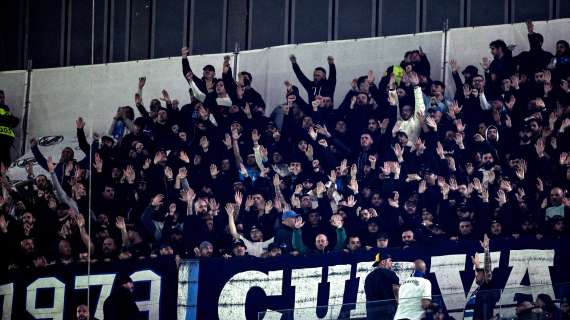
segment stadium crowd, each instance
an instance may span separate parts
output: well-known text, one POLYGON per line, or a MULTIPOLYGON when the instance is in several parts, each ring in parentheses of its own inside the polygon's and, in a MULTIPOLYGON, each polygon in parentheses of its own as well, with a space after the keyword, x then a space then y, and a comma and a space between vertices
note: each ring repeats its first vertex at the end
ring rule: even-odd
MULTIPOLYGON (((41 268, 51 264, 139 259, 162 255, 190 258, 222 257, 235 259, 284 255, 316 255, 336 251, 354 252, 391 247, 407 248, 429 246, 446 241, 482 240, 485 233, 492 239, 521 240, 567 239, 570 199, 567 193, 570 179, 570 49, 567 41, 558 41, 555 54, 542 50, 543 37, 529 26, 530 49, 514 57, 504 40, 490 42, 492 60, 483 58, 479 67, 470 65, 461 70, 458 60, 449 62, 457 91, 447 90, 443 82, 430 79, 430 62, 421 49, 406 52, 400 64, 388 67, 382 78, 370 72, 355 79, 350 88, 337 88, 334 57, 327 57, 327 68, 315 67, 311 80, 304 74, 294 55, 290 57, 292 70, 303 88, 284 82, 284 102, 267 115, 264 99, 254 88, 254 75, 242 70, 234 80, 228 57, 224 58, 221 76, 211 64, 204 67, 200 77, 190 67, 187 48, 182 48, 182 72, 189 85, 191 101, 183 105, 165 91, 145 107, 143 96, 146 78, 140 78, 133 106, 119 107, 106 134, 88 140, 84 129, 86 121, 80 117, 76 122, 78 142, 86 157, 80 161, 72 148, 66 148, 59 159, 45 158, 34 138, 30 144, 36 160, 50 175, 35 175, 31 162, 28 166, 29 179, 12 185, 6 176, 7 162, 2 167, 2 194, 0 200, 0 238, 5 252, 1 270, 41 268), (335 90, 347 90, 343 101, 333 101, 335 90), (301 97, 302 90, 307 91, 308 101, 301 97)), ((5 125, 4 112, 0 117, 3 125, 17 126, 17 120, 5 125)))

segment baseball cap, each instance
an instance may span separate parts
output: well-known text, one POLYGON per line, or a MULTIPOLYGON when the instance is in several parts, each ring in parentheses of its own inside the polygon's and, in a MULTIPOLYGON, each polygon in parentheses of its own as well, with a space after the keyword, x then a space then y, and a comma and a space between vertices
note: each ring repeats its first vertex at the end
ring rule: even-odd
POLYGON ((274 242, 270 244, 269 243, 268 250, 268 251, 272 251, 274 249, 283 249, 283 248, 282 244, 279 244, 274 242))
POLYGON ((375 255, 375 260, 373 264, 373 267, 377 267, 383 260, 391 259, 393 257, 389 254, 386 254, 383 256, 379 253, 375 255))
POLYGON ((478 74, 478 68, 473 65, 468 65, 462 72, 462 74, 468 73, 474 76, 478 74))
POLYGON ((389 240, 389 238, 387 234, 388 233, 381 232, 383 233, 381 233, 377 236, 377 240, 389 240))
POLYGON ((243 240, 239 239, 235 239, 237 240, 234 240, 232 247, 234 248, 238 246, 246 247, 246 246, 243 240))
POLYGON ((291 210, 283 212, 282 217, 282 221, 283 221, 289 218, 297 218, 299 215, 294 211, 291 210))

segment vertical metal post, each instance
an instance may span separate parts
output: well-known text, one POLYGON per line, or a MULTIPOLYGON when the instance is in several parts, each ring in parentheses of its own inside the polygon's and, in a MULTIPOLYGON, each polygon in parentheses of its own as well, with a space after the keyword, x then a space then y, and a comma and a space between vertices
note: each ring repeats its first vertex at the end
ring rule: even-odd
POLYGON ((234 58, 233 74, 234 80, 237 80, 237 76, 238 60, 240 48, 239 47, 239 41, 238 43, 236 40, 233 54, 234 58))
POLYGON ((442 58, 443 56, 442 63, 442 72, 441 70, 442 76, 442 81, 445 85, 446 79, 446 67, 448 58, 447 51, 447 42, 448 38, 449 22, 447 17, 443 23, 443 47, 442 58))
POLYGON ((151 5, 150 8, 151 12, 150 17, 150 40, 149 51, 150 51, 148 55, 150 59, 154 59, 155 57, 156 35, 156 21, 157 5, 157 1, 151 1, 151 5))
POLYGON ((28 131, 28 122, 29 114, 30 96, 31 82, 32 64, 32 60, 27 60, 27 66, 26 70, 27 70, 25 90, 24 107, 23 117, 22 124, 22 139, 20 147, 20 153, 21 155, 25 154, 28 131))

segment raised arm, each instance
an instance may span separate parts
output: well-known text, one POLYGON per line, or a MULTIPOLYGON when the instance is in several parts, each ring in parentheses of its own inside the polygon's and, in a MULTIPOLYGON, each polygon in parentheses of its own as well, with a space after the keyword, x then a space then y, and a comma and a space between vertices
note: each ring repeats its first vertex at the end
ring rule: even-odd
POLYGON ((484 238, 484 240, 480 242, 484 250, 484 265, 485 281, 488 282, 492 279, 492 263, 490 254, 489 245, 490 240, 486 233, 485 233, 484 238))
POLYGON ((121 216, 117 216, 115 226, 120 230, 122 242, 122 246, 127 248, 130 244, 130 242, 125 222, 124 218, 121 216))
POLYGON ((181 47, 182 63, 182 72, 185 79, 188 73, 194 74, 193 73, 189 63, 188 58, 189 51, 188 47, 183 47, 182 49, 181 47))
POLYGON ((65 203, 77 212, 78 210, 78 206, 76 202, 71 198, 67 194, 62 188, 57 176, 54 171, 55 169, 55 165, 52 161, 52 157, 48 157, 47 162, 48 170, 50 174, 51 181, 54 188, 55 193, 58 200, 65 203))
POLYGON ((229 231, 233 238, 239 241, 240 237, 235 224, 235 218, 234 216, 236 211, 233 203, 227 203, 225 207, 226 212, 228 216, 228 223, 229 231))
POLYGON ((30 140, 31 150, 38 164, 44 169, 49 171, 48 169, 47 160, 44 156, 39 149, 38 144, 37 138, 33 138, 30 140))
POLYGON ((331 221, 331 226, 335 228, 336 230, 336 244, 334 249, 337 250, 341 250, 344 248, 346 241, 347 238, 345 229, 343 228, 343 224, 344 224, 342 216, 338 215, 339 214, 334 214, 331 218, 330 223, 331 221))
POLYGON ((302 71, 297 63, 295 55, 290 55, 290 60, 292 64, 293 70, 299 81, 303 86, 306 90, 309 90, 311 86, 312 82, 308 79, 302 71))
POLYGON ((92 255, 95 251, 95 247, 85 227, 85 219, 83 215, 79 213, 76 216, 76 222, 80 232, 80 236, 82 241, 92 255))
POLYGON ((328 81, 330 82, 333 95, 336 85, 336 67, 335 65, 333 56, 328 56, 327 59, 329 66, 329 72, 328 81))
POLYGON ((419 79, 417 75, 418 74, 413 73, 410 77, 412 83, 414 87, 415 110, 416 115, 419 111, 419 113, 424 114, 425 112, 425 105, 421 88, 419 85, 419 79))
POLYGON ((79 145, 80 149, 85 153, 86 157, 89 157, 90 151, 90 146, 88 142, 87 141, 86 136, 84 130, 85 122, 82 117, 80 117, 76 120, 76 124, 77 132, 76 132, 79 145))
POLYGON ((293 231, 292 242, 293 249, 297 251, 302 254, 306 254, 309 250, 305 245, 303 242, 302 237, 302 232, 301 228, 303 227, 304 223, 302 219, 303 218, 298 218, 295 224, 295 230, 293 231))
POLYGON ((137 109, 143 118, 148 121, 149 120, 151 119, 149 113, 144 106, 142 100, 142 95, 140 92, 136 92, 138 93, 135 93, 135 104, 137 108, 137 109))

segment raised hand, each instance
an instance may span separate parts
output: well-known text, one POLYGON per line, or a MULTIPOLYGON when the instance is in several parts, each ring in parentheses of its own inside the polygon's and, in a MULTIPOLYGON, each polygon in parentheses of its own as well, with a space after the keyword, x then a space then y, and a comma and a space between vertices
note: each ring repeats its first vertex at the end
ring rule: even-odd
POLYGON ((269 200, 265 202, 264 209, 265 214, 269 214, 273 208, 274 207, 273 204, 272 200, 269 200))
POLYGON ((396 157, 400 162, 403 161, 403 156, 404 150, 400 145, 399 143, 395 143, 393 148, 392 146, 392 148, 396 157))
POLYGON ((289 56, 289 61, 290 59, 291 63, 295 63, 293 64, 297 63, 296 58, 296 56, 292 54, 289 56))
POLYGON ((254 200, 252 196, 250 195, 249 195, 246 200, 245 204, 245 208, 247 209, 251 208, 254 204, 254 200))
POLYGON ((500 184, 500 188, 507 193, 512 191, 512 187, 510 182, 507 180, 502 180, 500 184))
POLYGON ((425 124, 430 128, 435 131, 437 131, 437 124, 434 118, 430 117, 426 117, 425 120, 425 124))
POLYGON ((142 168, 144 169, 142 170, 146 170, 150 168, 150 163, 151 165, 152 161, 150 158, 147 158, 144 163, 142 168))
POLYGON ((534 33, 534 25, 532 21, 532 19, 531 21, 530 19, 526 21, 526 25, 528 33, 530 34, 534 33))
POLYGON ((237 207, 240 207, 242 203, 243 199, 243 195, 240 191, 236 191, 234 195, 234 200, 237 207))
POLYGON ((189 188, 188 190, 181 192, 181 200, 188 203, 190 205, 195 198, 197 196, 192 188, 189 188))
POLYGON ((341 162, 339 170, 340 171, 340 175, 343 176, 347 174, 348 172, 348 161, 347 159, 343 159, 341 162))
POLYGON ((161 100, 165 101, 167 103, 171 103, 171 99, 169 93, 165 90, 167 89, 162 89, 161 94, 162 92, 162 96, 161 100))
POLYGON ((475 269, 479 269, 480 263, 480 261, 479 254, 476 253, 475 255, 471 257, 471 259, 475 269))
POLYGON ((143 89, 146 83, 146 77, 144 76, 142 77, 140 77, 139 80, 138 84, 138 88, 141 90, 143 89))
POLYGON ((344 222, 342 216, 338 214, 333 214, 330 220, 331 226, 337 229, 339 229, 343 227, 344 222))
POLYGON ((310 137, 313 141, 316 141, 318 136, 318 134, 314 127, 310 127, 308 130, 308 133, 310 137))
POLYGON ((173 178, 173 172, 171 168, 167 166, 164 168, 164 172, 165 176, 168 180, 172 180, 173 178))
POLYGON ((118 216, 117 215, 115 224, 118 229, 123 231, 126 230, 126 224, 123 216, 118 216))
POLYGON ((480 64, 481 64, 481 65, 484 70, 488 70, 490 66, 491 63, 489 58, 487 57, 483 57, 480 64))
POLYGON ((177 177, 176 178, 180 180, 181 180, 187 177, 187 171, 186 167, 180 167, 178 171, 177 177))
POLYGON ((190 163, 190 159, 186 153, 186 151, 180 151, 178 154, 178 159, 179 159, 185 162, 186 163, 190 163))
POLYGON ((50 156, 49 155, 47 159, 47 163, 48 171, 51 173, 53 173, 56 167, 56 165, 53 161, 52 157, 50 156))
POLYGON ((356 164, 353 164, 351 167, 350 174, 352 178, 355 178, 357 175, 358 168, 356 164))
POLYGON ((235 206, 231 203, 227 202, 225 206, 225 210, 228 216, 232 218, 235 217, 235 206))
POLYGON ((232 138, 235 142, 235 140, 239 140, 240 136, 241 138, 241 133, 238 132, 238 130, 232 130, 232 138))
POLYGON ((375 80, 375 78, 372 70, 369 70, 367 74, 367 81, 371 84, 373 84, 375 80))
POLYGON ((425 193, 425 192, 427 189, 427 185, 425 180, 421 180, 418 186, 418 193, 421 194, 425 193))
POLYGON ((374 169, 376 166, 377 159, 376 156, 373 155, 369 155, 368 160, 369 161, 372 168, 374 169))
POLYGON ((354 194, 357 194, 359 190, 358 182, 357 182, 356 178, 352 178, 350 182, 347 187, 351 190, 352 190, 354 194))
POLYGON ((501 189, 500 188, 497 192, 497 196, 496 199, 499 205, 500 206, 502 207, 507 201, 505 192, 501 189))
POLYGON ((123 172, 124 176, 129 184, 133 184, 136 178, 136 175, 134 169, 131 165, 128 165, 126 169, 123 172))
POLYGON ((76 128, 79 129, 83 129, 85 125, 85 122, 83 118, 81 117, 79 117, 76 121, 76 128))
POLYGON ((543 158, 545 154, 545 146, 544 139, 542 138, 540 139, 538 139, 535 145, 535 149, 537 154, 539 158, 543 158))
POLYGON ((163 203, 164 195, 160 194, 158 194, 154 196, 151 201, 151 205, 155 207, 161 206, 163 203))
POLYGON ((443 146, 441 143, 441 142, 438 141, 437 144, 436 151, 437 155, 441 158, 439 159, 443 159, 445 158, 443 146))
POLYGON ((214 212, 214 215, 217 215, 217 213, 219 210, 220 205, 219 204, 216 200, 215 198, 212 198, 208 200, 208 205, 210 209, 210 211, 214 212))
POLYGON ((251 133, 251 137, 253 142, 255 143, 253 144, 258 144, 259 141, 261 137, 260 134, 259 134, 257 129, 253 129, 251 133))
POLYGON ((315 191, 316 195, 320 198, 325 193, 326 189, 325 185, 320 181, 319 181, 316 186, 315 191))
POLYGON ((346 206, 351 208, 355 206, 357 202, 357 201, 353 195, 351 195, 347 197, 346 206))
POLYGON ((334 184, 335 184, 337 179, 337 175, 336 170, 331 170, 329 177, 328 175, 329 181, 330 181, 334 184))
POLYGON ((388 201, 389 205, 394 208, 398 208, 399 206, 399 194, 397 191, 393 193, 393 197, 391 199, 389 196, 388 201))
POLYGON ((305 222, 303 221, 302 217, 298 217, 295 222, 294 228, 296 229, 300 229, 304 226, 305 222))
POLYGON ((210 174, 212 178, 216 178, 218 176, 219 172, 219 171, 216 165, 215 164, 211 164, 210 169, 210 174))
POLYGON ((457 73, 459 69, 459 65, 457 61, 454 59, 452 59, 449 61, 452 72, 457 73))
POLYGON ((189 51, 188 47, 184 46, 186 47, 182 47, 181 49, 181 53, 182 57, 187 57, 189 53, 189 51))
POLYGON ((490 239, 486 233, 485 232, 483 241, 480 241, 481 246, 485 249, 488 250, 489 248, 490 239))

